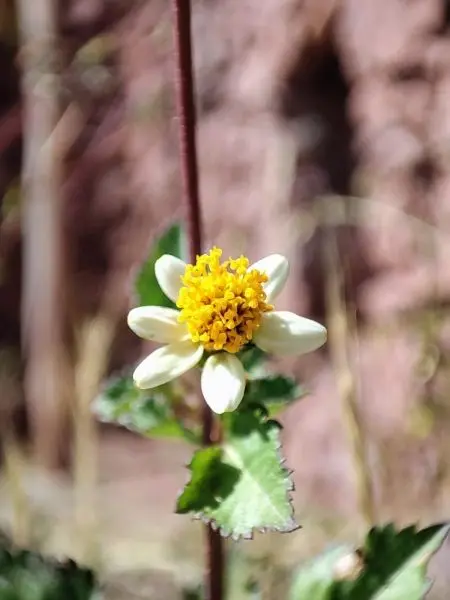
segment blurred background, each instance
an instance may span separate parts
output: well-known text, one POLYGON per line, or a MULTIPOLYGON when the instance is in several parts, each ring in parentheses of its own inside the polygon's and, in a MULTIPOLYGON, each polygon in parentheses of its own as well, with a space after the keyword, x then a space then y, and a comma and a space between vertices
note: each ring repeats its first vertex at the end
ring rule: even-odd
MULTIPOLYGON (((256 535, 256 542, 234 545, 235 583, 260 579, 269 597, 277 597, 290 570, 333 540, 357 541, 372 522, 428 523, 450 514, 450 37, 450 2, 441 0, 193 0, 193 16, 200 172, 206 247, 219 244, 227 255, 248 254, 252 261, 275 251, 289 256, 292 275, 278 305, 326 323, 330 333, 329 344, 317 353, 278 365, 284 372, 296 375, 310 394, 283 413, 284 451, 296 485, 294 502, 302 529, 289 535, 256 535)), ((202 526, 172 512, 176 495, 185 482, 190 448, 182 442, 144 440, 129 432, 96 423, 89 407, 106 377, 135 363, 147 349, 126 327, 133 274, 162 230, 183 217, 174 100, 171 10, 168 0, 0 0, 0 437, 1 445, 0 526, 20 544, 87 562, 104 572, 112 598, 179 598, 181 589, 197 585, 202 571, 202 526)), ((447 556, 444 549, 434 565, 443 587, 447 556)))

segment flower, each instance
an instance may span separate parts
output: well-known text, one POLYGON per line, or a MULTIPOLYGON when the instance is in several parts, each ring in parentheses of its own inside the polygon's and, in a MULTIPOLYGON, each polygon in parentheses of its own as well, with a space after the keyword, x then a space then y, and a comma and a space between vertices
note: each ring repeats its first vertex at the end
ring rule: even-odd
POLYGON ((208 254, 198 256, 195 265, 189 265, 172 255, 164 255, 155 262, 155 273, 161 289, 176 305, 179 310, 157 306, 144 306, 132 309, 128 315, 128 326, 140 337, 163 344, 140 363, 133 374, 135 384, 142 389, 157 387, 181 375, 197 365, 205 353, 209 353, 202 370, 201 387, 205 400, 212 410, 219 414, 235 410, 243 399, 246 378, 244 369, 236 354, 250 341, 264 351, 278 355, 302 354, 316 350, 325 343, 327 335, 326 328, 316 322, 287 311, 276 311, 271 303, 281 291, 287 279, 289 268, 287 259, 278 253, 268 256, 250 266, 245 256, 220 262, 222 251, 214 247, 208 254))

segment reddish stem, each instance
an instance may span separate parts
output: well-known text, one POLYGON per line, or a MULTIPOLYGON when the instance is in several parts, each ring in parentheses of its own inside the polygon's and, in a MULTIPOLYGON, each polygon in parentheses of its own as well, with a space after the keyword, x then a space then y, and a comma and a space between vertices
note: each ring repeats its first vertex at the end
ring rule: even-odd
MULTIPOLYGON (((199 194, 199 182, 196 143, 195 128, 196 123, 192 51, 191 26, 191 0, 172 0, 175 44, 177 112, 179 123, 179 137, 183 190, 183 199, 186 209, 186 219, 188 231, 190 259, 193 264, 197 255, 201 254, 202 240, 201 212, 199 194)), ((224 554, 223 541, 219 533, 213 530, 211 526, 206 525, 207 565, 205 581, 206 592, 208 600, 222 600, 224 595, 224 554)), ((212 412, 204 402, 202 414, 203 430, 203 443, 206 447, 218 440, 218 432, 215 431, 212 412)))
POLYGON ((195 110, 191 31, 191 5, 190 0, 173 0, 174 25, 175 33, 176 83, 177 105, 177 113, 179 124, 179 136, 183 191, 183 198, 186 206, 190 256, 192 262, 195 262, 196 256, 201 253, 202 240, 201 229, 201 213, 199 195, 199 182, 195 130, 196 118, 195 110))

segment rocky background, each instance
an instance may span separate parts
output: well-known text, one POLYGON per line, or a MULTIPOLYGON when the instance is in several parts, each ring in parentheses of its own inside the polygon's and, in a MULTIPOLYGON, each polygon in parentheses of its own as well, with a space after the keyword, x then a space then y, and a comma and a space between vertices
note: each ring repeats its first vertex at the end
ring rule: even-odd
MULTIPOLYGON (((328 324, 331 339, 324 351, 281 366, 301 378, 311 395, 289 409, 283 417, 286 455, 296 482, 295 500, 304 530, 291 535, 259 539, 250 552, 285 569, 334 538, 354 539, 371 520, 424 523, 450 515, 450 401, 450 318, 450 240, 450 4, 444 0, 198 0, 194 2, 195 71, 198 96, 198 142, 206 245, 217 244, 228 254, 247 253, 253 259, 272 252, 285 253, 291 261, 292 277, 280 304, 328 324)), ((171 15, 166 0, 60 0, 58 54, 61 67, 61 115, 69 115, 70 143, 61 158, 61 197, 65 276, 61 318, 68 363, 76 359, 76 331, 100 315, 108 319, 111 351, 106 370, 107 374, 135 362, 143 350, 126 327, 124 316, 130 303, 130 273, 145 256, 150 243, 172 220, 183 218, 174 105, 171 15)), ((186 476, 183 466, 188 453, 182 445, 148 442, 108 429, 100 431, 100 484, 95 494, 103 514, 96 539, 102 559, 116 570, 130 570, 152 564, 169 581, 184 582, 198 573, 201 558, 192 558, 201 539, 198 528, 171 514, 168 508, 186 476), (186 544, 174 543, 183 534, 186 544)), ((23 416, 29 399, 23 385, 30 356, 20 351, 23 193, 18 188, 23 144, 27 133, 20 93, 21 64, 14 1, 0 1, 0 199, 0 333, 2 410, 14 418, 22 440, 63 427, 34 408, 23 416), (30 429, 30 415, 44 424, 30 429)), ((52 500, 63 523, 72 501, 66 472, 47 470, 47 475, 24 474, 33 511, 44 514, 52 500)), ((61 524, 48 546, 66 549, 70 537, 61 524)), ((56 461, 62 467, 68 462, 68 447, 56 461)), ((5 497, 4 519, 10 519, 10 501, 5 497)))

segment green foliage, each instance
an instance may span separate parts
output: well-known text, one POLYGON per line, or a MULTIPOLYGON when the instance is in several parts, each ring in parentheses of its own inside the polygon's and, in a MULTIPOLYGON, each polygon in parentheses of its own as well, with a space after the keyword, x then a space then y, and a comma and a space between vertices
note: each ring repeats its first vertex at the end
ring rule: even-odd
POLYGON ((136 388, 131 375, 125 375, 111 380, 103 391, 95 400, 93 406, 94 412, 102 422, 115 423, 148 437, 159 438, 183 438, 191 442, 199 443, 200 437, 199 426, 194 424, 189 427, 185 424, 186 410, 183 406, 183 401, 176 389, 175 382, 166 384, 152 390, 140 390, 136 388))
POLYGON ((267 354, 254 345, 250 344, 239 352, 238 356, 242 363, 249 377, 246 387, 242 406, 257 406, 264 407, 269 415, 272 417, 276 416, 286 405, 296 400, 305 395, 305 391, 301 388, 293 378, 279 374, 273 374, 268 371, 265 365, 268 358, 267 354))
POLYGON ((204 595, 201 586, 200 586, 196 588, 186 588, 182 590, 182 600, 204 600, 204 595))
POLYGON ((154 269, 156 261, 164 254, 168 254, 185 259, 185 239, 183 230, 180 225, 176 224, 167 229, 152 247, 148 257, 142 266, 135 280, 135 291, 137 298, 137 305, 141 306, 148 305, 162 306, 174 308, 173 302, 167 298, 160 288, 156 278, 154 269))
POLYGON ((35 553, 24 550, 11 550, 1 546, 0 551, 0 600, 93 600, 97 597, 98 589, 93 572, 79 567, 71 560, 61 563, 47 559, 35 553))
POLYGON ((181 514, 189 512, 202 513, 218 509, 220 505, 232 492, 240 476, 239 470, 225 463, 223 459, 223 452, 221 446, 211 446, 195 452, 189 466, 192 474, 189 482, 177 502, 177 512, 181 514))
POLYGON ((265 361, 267 360, 268 356, 267 354, 256 346, 252 344, 248 344, 238 353, 238 357, 242 363, 247 373, 252 374, 256 371, 262 369, 265 361))
POLYGON ((221 445, 197 450, 190 464, 191 478, 177 501, 177 513, 192 513, 197 517, 213 522, 220 529, 222 534, 237 539, 241 537, 250 538, 254 529, 265 530, 291 531, 296 528, 289 493, 292 489, 288 471, 282 465, 282 460, 279 453, 280 445, 280 426, 277 422, 265 419, 263 415, 246 410, 227 414, 224 418, 224 440, 221 445))
POLYGON ((352 550, 347 547, 337 547, 326 552, 322 555, 314 559, 299 570, 295 577, 289 598, 289 600, 300 600, 304 598, 308 598, 308 600, 332 600, 334 591, 340 584, 336 577, 335 571, 340 560, 345 560, 345 557, 352 555, 352 550))
MULTIPOLYGON (((194 455, 190 464, 191 478, 178 499, 177 513, 190 513, 214 523, 224 535, 235 538, 251 536, 254 529, 290 531, 296 528, 289 496, 292 486, 280 454, 280 425, 266 416, 277 413, 285 403, 291 402, 302 393, 294 381, 286 376, 268 374, 264 365, 269 356, 251 344, 238 353, 249 379, 241 409, 223 417, 224 439, 222 445, 199 449, 194 455)), ((180 418, 180 409, 183 405, 182 395, 175 392, 175 384, 168 384, 150 392, 141 391, 135 388, 131 377, 122 377, 112 382, 95 402, 95 411, 103 421, 118 423, 147 436, 183 437, 200 444, 199 425, 187 427, 184 419, 180 418)), ((135 288, 139 305, 175 306, 165 297, 158 284, 154 270, 157 259, 165 253, 183 257, 183 233, 180 225, 174 225, 167 230, 155 244, 136 278, 135 288)))
POLYGON ((301 389, 294 379, 281 375, 271 375, 271 376, 259 379, 250 380, 247 384, 245 395, 247 401, 252 403, 257 402, 269 403, 288 402, 295 400, 302 394, 301 389))
POLYGON ((430 559, 438 549, 450 530, 447 525, 437 525, 418 531, 414 526, 398 531, 391 525, 373 529, 368 534, 361 552, 352 552, 347 548, 336 548, 313 561, 297 573, 289 600, 302 600, 306 597, 310 600, 422 600, 430 587, 425 573, 430 559))
POLYGON ((244 405, 263 405, 272 417, 279 413, 286 405, 296 400, 304 394, 302 389, 293 378, 282 375, 269 375, 269 376, 256 379, 252 379, 247 382, 243 401, 244 405))
MULTIPOLYGON (((116 423, 147 437, 183 438, 195 443, 199 442, 199 425, 186 426, 187 411, 183 408, 183 402, 174 382, 149 391, 143 391, 136 388, 130 374, 112 379, 94 402, 94 411, 103 422, 116 423)), ((135 281, 135 290, 138 304, 174 307, 173 303, 167 298, 160 288, 155 275, 155 263, 164 253, 183 258, 185 254, 185 242, 184 233, 180 225, 176 224, 167 229, 152 247, 148 257, 137 274, 135 281)))

